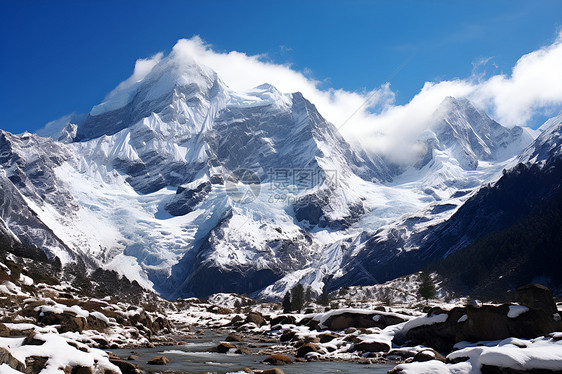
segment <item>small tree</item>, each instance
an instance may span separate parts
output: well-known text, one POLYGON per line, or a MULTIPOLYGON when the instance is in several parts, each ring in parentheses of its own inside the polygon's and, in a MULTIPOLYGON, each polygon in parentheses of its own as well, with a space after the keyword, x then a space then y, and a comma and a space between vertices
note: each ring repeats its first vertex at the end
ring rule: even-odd
POLYGON ((436 295, 436 290, 435 285, 432 279, 431 278, 430 274, 425 271, 423 271, 420 276, 421 283, 418 291, 419 295, 425 299, 427 304, 429 299, 434 298, 436 295))
POLYGON ((304 289, 303 284, 299 283, 292 289, 291 308, 292 310, 300 312, 304 304, 304 289))
POLYGON ((328 294, 327 292, 323 292, 318 298, 317 303, 324 306, 328 306, 329 304, 329 299, 328 294))
POLYGON ((393 297, 391 289, 387 287, 386 287, 382 289, 381 298, 381 302, 386 306, 391 306, 393 303, 393 297))
POLYGON ((291 311, 291 295, 289 291, 287 291, 283 299, 282 305, 283 307, 283 312, 286 313, 290 313, 291 311))
POLYGON ((312 300, 312 290, 311 286, 307 286, 305 294, 305 298, 304 298, 306 302, 311 302, 312 300))

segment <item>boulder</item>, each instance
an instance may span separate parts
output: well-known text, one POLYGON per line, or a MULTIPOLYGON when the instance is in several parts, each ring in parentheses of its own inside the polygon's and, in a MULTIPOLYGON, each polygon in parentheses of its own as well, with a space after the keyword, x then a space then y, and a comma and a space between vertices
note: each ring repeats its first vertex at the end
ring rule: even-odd
POLYGON ((319 341, 321 343, 326 343, 332 341, 332 340, 340 337, 340 335, 336 333, 332 332, 327 332, 318 335, 319 341))
POLYGON ((373 341, 368 342, 362 341, 358 341, 360 342, 354 343, 354 346, 355 350, 363 352, 386 352, 390 351, 391 346, 390 348, 389 344, 383 342, 379 342, 373 341))
POLYGON ((280 324, 296 324, 296 318, 292 315, 282 315, 277 317, 276 317, 271 320, 271 326, 274 326, 280 324))
POLYGON ((321 352, 318 346, 314 343, 305 343, 298 348, 296 354, 297 357, 303 357, 307 354, 311 352, 317 353, 321 353, 321 352))
POLYGON ((446 322, 419 326, 408 331, 404 337, 396 336, 393 342, 399 345, 409 340, 411 344, 428 346, 439 352, 450 352, 456 343, 462 341, 474 342, 488 340, 501 340, 511 337, 530 339, 545 335, 554 331, 560 331, 562 324, 554 319, 551 313, 547 313, 542 310, 532 308, 513 319, 508 316, 511 304, 490 305, 458 307, 446 312, 448 316, 446 322))
POLYGON ((547 287, 539 284, 528 284, 517 289, 516 292, 517 301, 521 304, 529 307, 530 308, 541 310, 552 315, 553 314, 558 312, 557 308, 550 291, 547 287))
POLYGON ((135 374, 139 372, 139 371, 135 365, 127 361, 122 360, 113 358, 110 358, 110 362, 116 366, 121 370, 122 374, 135 374))
POLYGON ((151 358, 147 363, 147 364, 152 365, 165 365, 169 363, 170 362, 168 358, 164 356, 158 356, 151 358))
POLYGON ((139 357, 135 355, 129 355, 127 359, 127 360, 131 361, 135 361, 139 359, 139 357))
POLYGON ((265 320, 262 314, 261 313, 252 311, 253 312, 249 312, 245 322, 248 323, 252 322, 253 323, 260 327, 265 323, 265 320))
POLYGON ((38 322, 47 325, 61 325, 58 329, 59 333, 70 332, 80 332, 88 328, 87 320, 84 318, 72 312, 66 311, 62 313, 45 312, 41 313, 38 318, 38 322))
POLYGON ((240 347, 236 349, 235 354, 242 354, 251 355, 252 353, 248 348, 242 347, 240 347))
POLYGON ((425 349, 415 354, 414 358, 413 356, 413 361, 418 362, 424 362, 434 360, 440 361, 444 363, 446 362, 446 358, 433 349, 425 349))
POLYGON ((283 342, 289 341, 295 338, 296 332, 292 330, 285 330, 280 337, 280 341, 283 342))
POLYGON ((275 354, 270 356, 263 360, 264 363, 268 363, 274 365, 280 365, 289 364, 293 363, 293 360, 288 357, 284 355, 279 354, 275 354))
POLYGON ((225 342, 223 342, 219 344, 212 350, 219 353, 226 353, 231 349, 233 349, 238 348, 233 344, 225 342))
POLYGON ((88 329, 91 329, 96 330, 103 333, 108 326, 108 324, 103 320, 95 317, 91 315, 87 317, 87 323, 88 329))
POLYGON ((237 333, 231 333, 226 337, 225 341, 230 342, 241 342, 242 340, 242 335, 237 333))
POLYGON ((320 328, 325 328, 331 330, 345 330, 351 327, 356 328, 368 328, 375 327, 384 328, 390 325, 401 323, 406 321, 406 319, 393 315, 389 315, 378 312, 364 313, 345 312, 330 316, 323 324, 320 328))
POLYGON ((244 322, 244 318, 239 315, 237 315, 233 317, 230 323, 231 325, 235 326, 239 326, 243 324, 244 322))

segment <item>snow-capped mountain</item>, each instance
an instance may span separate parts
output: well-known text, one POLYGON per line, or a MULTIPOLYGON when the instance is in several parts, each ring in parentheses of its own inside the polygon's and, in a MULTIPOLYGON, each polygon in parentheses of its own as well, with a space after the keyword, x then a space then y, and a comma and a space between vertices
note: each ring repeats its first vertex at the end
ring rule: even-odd
POLYGON ((418 245, 407 236, 422 235, 423 227, 448 219, 481 184, 497 179, 503 168, 533 140, 534 132, 521 128, 505 129, 466 101, 447 98, 437 111, 432 125, 419 139, 427 148, 421 159, 399 172, 380 155, 368 155, 351 147, 301 93, 281 93, 268 83, 246 92, 234 92, 211 69, 173 51, 141 78, 123 82, 86 116, 74 115, 49 124, 41 133, 51 138, 31 134, 13 135, 2 131, 0 140, 1 226, 14 237, 43 249, 51 257, 59 257, 63 263, 82 257, 88 264, 116 271, 169 298, 225 292, 258 293, 265 298, 279 296, 298 281, 313 285, 314 292, 320 293, 327 282, 365 282, 354 276, 352 263, 360 258, 390 264, 399 252, 418 245), (376 242, 390 238, 402 238, 399 246, 377 254, 376 242))
MULTIPOLYGON (((473 243, 492 234, 497 234, 509 229, 521 232, 515 225, 533 215, 540 207, 552 201, 552 209, 556 206, 562 180, 561 168, 562 114, 546 122, 539 130, 541 134, 516 158, 511 160, 509 164, 493 182, 471 192, 459 191, 449 201, 431 206, 424 211, 409 215, 397 222, 370 233, 364 233, 355 253, 346 259, 345 270, 330 280, 332 289, 347 284, 370 284, 375 276, 382 282, 413 272, 427 264, 436 263, 467 248, 472 248, 470 254, 455 256, 462 259, 458 268, 447 268, 447 273, 462 272, 462 262, 479 261, 469 258, 475 254, 473 243)), ((520 267, 534 259, 534 264, 559 254, 531 254, 516 245, 512 250, 513 258, 508 254, 496 258, 491 262, 502 268, 505 273, 493 273, 496 278, 487 280, 495 285, 503 278, 504 286, 494 291, 516 287, 515 278, 524 284, 543 276, 548 282, 558 271, 553 272, 544 264, 534 273, 520 267), (516 257, 523 255, 526 260, 516 257)), ((556 233, 551 238, 548 231, 540 232, 543 247, 549 248, 551 241, 556 240, 556 233)), ((561 285, 554 282, 553 287, 560 290, 561 285)), ((456 286, 469 288, 467 284, 461 285, 456 286)), ((483 266, 494 267, 488 263, 483 266)), ((485 290, 490 295, 491 290, 485 290)))

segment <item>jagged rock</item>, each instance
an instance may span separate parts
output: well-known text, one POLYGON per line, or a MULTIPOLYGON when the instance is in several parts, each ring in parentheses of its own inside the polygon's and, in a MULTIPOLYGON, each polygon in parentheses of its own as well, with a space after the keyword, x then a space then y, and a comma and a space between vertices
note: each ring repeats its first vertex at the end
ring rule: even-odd
POLYGON ((293 360, 288 357, 284 355, 279 354, 275 354, 270 356, 263 360, 263 362, 268 363, 274 365, 280 365, 289 364, 293 363, 293 360))
POLYGON ((105 330, 108 326, 108 325, 104 320, 94 317, 90 315, 87 319, 87 325, 88 329, 92 329, 101 332, 105 331, 105 330))
POLYGON ((521 304, 537 310, 541 310, 547 313, 553 314, 558 312, 557 308, 550 291, 547 287, 539 284, 528 284, 517 289, 516 292, 517 301, 521 304))
POLYGON ((389 351, 391 347, 386 343, 382 342, 370 342, 360 341, 356 343, 354 343, 354 346, 355 350, 365 352, 387 352, 389 351))
POLYGON ((25 361, 26 368, 25 369, 25 373, 28 374, 40 373, 45 367, 49 358, 48 357, 36 356, 28 356, 25 361))
POLYGON ((0 337, 9 337, 10 335, 10 330, 2 323, 0 323, 0 337))
POLYGON ((165 365, 169 363, 170 362, 168 358, 164 356, 158 356, 151 358, 147 363, 147 364, 152 365, 165 365))
POLYGON ((424 349, 416 354, 413 358, 413 361, 418 362, 423 362, 433 360, 437 360, 445 363, 446 362, 446 358, 433 349, 424 349))
POLYGON ((246 319, 246 323, 252 322, 253 323, 260 327, 265 323, 265 320, 263 316, 260 312, 256 312, 252 311, 251 313, 250 311, 246 319))
POLYGON ((321 352, 317 344, 311 343, 305 343, 298 348, 296 354, 297 357, 303 357, 310 352, 319 353, 321 352))
POLYGON ((138 368, 133 364, 127 361, 125 361, 120 359, 110 358, 110 362, 115 365, 121 370, 122 374, 134 374, 138 373, 138 368))
POLYGON ((62 333, 65 332, 81 332, 88 327, 87 321, 86 319, 71 312, 66 311, 62 313, 44 312, 38 317, 38 321, 46 325, 60 325, 58 331, 62 333))

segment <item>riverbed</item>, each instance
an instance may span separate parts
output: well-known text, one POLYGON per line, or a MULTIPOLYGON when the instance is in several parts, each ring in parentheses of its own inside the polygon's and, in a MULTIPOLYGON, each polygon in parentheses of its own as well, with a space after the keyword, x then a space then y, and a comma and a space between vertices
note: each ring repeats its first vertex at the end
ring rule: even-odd
MULTIPOLYGON (((208 330, 204 334, 196 339, 183 339, 185 344, 181 345, 150 348, 124 349, 115 349, 110 351, 125 359, 132 354, 139 358, 131 362, 152 373, 229 373, 241 371, 245 368, 258 369, 265 369, 273 367, 279 367, 287 374, 308 373, 339 373, 343 374, 359 373, 384 374, 395 366, 391 365, 338 361, 319 361, 301 362, 280 366, 276 366, 260 363, 268 356, 256 354, 249 355, 245 354, 223 354, 207 351, 211 348, 215 347, 225 336, 208 330), (166 356, 171 363, 162 366, 148 365, 147 361, 156 356, 166 356)), ((260 343, 258 349, 247 343, 235 343, 237 346, 249 348, 254 353, 274 344, 272 343, 260 343)))

